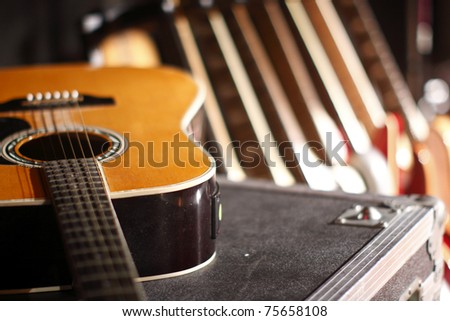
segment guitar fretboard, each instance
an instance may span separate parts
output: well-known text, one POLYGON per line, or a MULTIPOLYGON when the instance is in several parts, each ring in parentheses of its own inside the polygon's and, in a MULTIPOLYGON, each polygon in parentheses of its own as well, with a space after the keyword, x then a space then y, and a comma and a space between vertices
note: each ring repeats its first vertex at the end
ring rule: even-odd
POLYGON ((72 271, 74 286, 79 297, 84 300, 140 300, 140 292, 134 280, 137 274, 111 202, 104 185, 96 160, 82 158, 50 161, 45 163, 44 170, 48 185, 55 209, 68 261, 72 271))

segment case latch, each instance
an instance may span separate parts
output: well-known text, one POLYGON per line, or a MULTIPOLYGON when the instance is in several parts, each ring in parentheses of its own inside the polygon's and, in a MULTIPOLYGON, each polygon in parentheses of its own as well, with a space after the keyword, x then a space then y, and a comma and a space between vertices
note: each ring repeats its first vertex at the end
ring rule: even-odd
POLYGON ((334 222, 335 224, 356 226, 378 228, 383 228, 387 227, 392 218, 397 214, 399 210, 393 208, 388 206, 383 205, 377 206, 367 206, 356 204, 350 208, 344 211, 334 222))

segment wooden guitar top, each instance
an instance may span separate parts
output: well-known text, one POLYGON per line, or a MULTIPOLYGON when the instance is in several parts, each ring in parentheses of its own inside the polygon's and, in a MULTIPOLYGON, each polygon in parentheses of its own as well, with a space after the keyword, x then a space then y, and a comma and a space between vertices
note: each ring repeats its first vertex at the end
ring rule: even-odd
MULTIPOLYGON (((10 117, 25 120, 32 129, 42 128, 45 123, 55 123, 57 128, 75 126, 82 126, 108 129, 128 139, 128 147, 118 158, 104 162, 102 168, 113 198, 162 193, 191 187, 208 179, 215 174, 214 161, 199 147, 189 140, 185 132, 191 120, 202 105, 204 93, 198 85, 191 77, 180 71, 166 67, 150 69, 116 68, 94 68, 81 65, 59 65, 0 70, 0 104, 16 99, 25 98, 27 94, 77 90, 81 96, 109 97, 114 99, 114 103, 109 106, 102 105, 34 110, 0 110, 0 117, 10 117)), ((0 186, 0 205, 8 206, 25 202, 41 201, 46 198, 41 181, 39 169, 12 164, 0 166, 0 176, 3 182, 0 186)))

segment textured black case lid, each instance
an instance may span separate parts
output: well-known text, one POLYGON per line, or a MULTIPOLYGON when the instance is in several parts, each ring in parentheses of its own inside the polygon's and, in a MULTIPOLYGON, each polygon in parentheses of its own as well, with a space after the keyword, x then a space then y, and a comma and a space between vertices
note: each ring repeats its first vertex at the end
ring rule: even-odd
POLYGON ((346 209, 356 203, 367 205, 380 203, 381 198, 367 196, 355 196, 336 193, 316 193, 301 187, 287 188, 279 188, 264 182, 255 182, 240 184, 222 181, 221 186, 223 205, 223 218, 220 235, 217 240, 217 257, 210 265, 198 271, 179 277, 144 283, 149 300, 304 300, 340 267, 381 230, 378 229, 339 226, 330 223, 346 209))

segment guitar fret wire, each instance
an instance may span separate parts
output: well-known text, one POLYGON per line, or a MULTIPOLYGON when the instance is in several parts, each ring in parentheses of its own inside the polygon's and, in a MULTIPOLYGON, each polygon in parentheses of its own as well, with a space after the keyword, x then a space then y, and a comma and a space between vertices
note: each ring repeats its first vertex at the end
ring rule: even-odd
MULTIPOLYGON (((71 225, 71 224, 79 222, 83 223, 87 222, 90 223, 91 221, 92 220, 87 218, 83 219, 78 219, 80 218, 75 219, 71 219, 70 217, 72 217, 69 212, 67 215, 69 218, 65 218, 65 221, 62 223, 66 225, 71 225)), ((113 219, 106 219, 109 221, 113 221, 113 219)), ((105 223, 108 224, 112 222, 110 222, 105 223)))
MULTIPOLYGON (((71 198, 78 199, 93 199, 93 197, 95 201, 95 196, 83 190, 82 194, 76 195, 70 195, 72 191, 68 190, 64 190, 56 192, 54 194, 55 199, 67 199, 71 198)), ((100 203, 109 202, 107 198, 107 196, 102 196, 99 200, 100 203)), ((95 187, 89 187, 91 188, 87 188, 91 191, 95 191, 93 190, 97 189, 97 192, 101 192, 101 189, 93 188, 95 187)), ((71 186, 80 186, 77 184, 71 184, 71 186)), ((53 183, 58 183, 56 182, 50 182, 53 183)), ((88 186, 84 186, 82 187, 86 187, 88 186)))
POLYGON ((111 260, 105 263, 103 259, 105 257, 110 257, 121 258, 121 252, 114 252, 110 253, 109 249, 106 247, 102 248, 101 251, 89 251, 78 247, 74 247, 70 250, 74 251, 74 257, 79 259, 75 261, 74 265, 78 268, 89 269, 87 268, 105 267, 105 270, 111 270, 111 267, 121 268, 124 270, 128 266, 126 262, 122 262, 111 260), (82 263, 80 266, 80 262, 88 262, 86 263, 82 263))
POLYGON ((115 237, 115 235, 108 235, 102 243, 98 242, 93 234, 93 233, 104 232, 106 229, 97 229, 93 228, 91 229, 86 226, 70 226, 65 228, 67 231, 61 234, 68 236, 66 237, 82 236, 86 240, 80 241, 74 240, 68 243, 73 248, 89 247, 91 243, 95 244, 97 249, 103 247, 111 251, 111 253, 116 253, 107 248, 107 244, 115 244, 115 242, 111 242, 115 237))
MULTIPOLYGON (((73 202, 68 201, 67 204, 74 204, 80 201, 91 200, 95 201, 95 197, 91 194, 87 194, 81 195, 76 196, 70 195, 70 191, 66 192, 60 193, 62 192, 55 193, 55 200, 62 200, 62 199, 67 200, 71 200, 75 201, 73 202)), ((104 205, 109 204, 109 200, 108 202, 106 195, 100 199, 98 201, 99 204, 104 205)))
MULTIPOLYGON (((116 275, 121 277, 125 276, 118 273, 128 273, 128 266, 125 262, 120 264, 116 263, 107 263, 103 262, 105 258, 112 257, 117 261, 116 259, 121 259, 122 253, 118 252, 110 253, 107 248, 106 248, 101 251, 90 252, 86 251, 81 251, 76 247, 70 250, 76 253, 73 256, 76 263, 72 263, 77 270, 92 271, 97 271, 102 274, 106 275, 107 273, 111 274, 107 277, 115 276, 110 273, 118 274, 116 275), (94 264, 87 264, 79 265, 78 262, 82 261, 97 261, 100 263, 94 264)), ((88 277, 82 273, 78 273, 84 277, 88 277)))
MULTIPOLYGON (((95 235, 92 233, 99 233, 97 232, 107 233, 106 227, 102 228, 91 228, 92 224, 88 224, 84 226, 76 226, 68 224, 70 226, 66 226, 67 232, 66 234, 69 236, 80 235, 84 235, 86 238, 86 240, 80 241, 75 240, 70 242, 71 245, 76 244, 80 246, 78 247, 84 246, 89 244, 87 243, 93 243, 97 245, 97 247, 105 247, 107 248, 106 244, 110 244, 111 243, 115 244, 118 242, 110 242, 116 238, 116 234, 109 234, 105 236, 104 240, 100 242, 95 239, 95 235)), ((111 253, 116 249, 110 249, 111 253)))
POLYGON ((102 248, 91 249, 90 247, 88 248, 83 248, 74 246, 70 248, 72 253, 71 254, 75 260, 76 261, 86 259, 90 260, 88 259, 99 261, 98 266, 103 266, 103 262, 102 261, 106 258, 110 259, 108 258, 115 255, 120 256, 120 252, 113 252, 114 254, 112 255, 110 251, 106 246, 102 248))
MULTIPOLYGON (((71 255, 76 259, 74 263, 83 258, 88 260, 92 257, 100 257, 103 259, 97 264, 101 265, 108 264, 117 264, 117 262, 113 260, 108 261, 104 261, 105 258, 109 259, 112 258, 121 258, 122 252, 118 247, 116 251, 112 249, 113 245, 117 245, 118 241, 117 240, 116 235, 110 235, 109 237, 105 237, 106 242, 105 244, 97 245, 94 250, 90 244, 97 241, 94 235, 89 235, 89 232, 94 232, 96 231, 86 231, 86 227, 79 227, 77 228, 67 228, 67 234, 72 234, 83 235, 84 242, 73 242, 68 244, 71 250, 71 255)), ((102 232, 107 232, 107 230, 103 230, 102 232)), ((92 260, 88 262, 92 264, 92 260)))
MULTIPOLYGON (((67 228, 67 233, 62 233, 68 237, 84 236, 84 241, 80 241, 72 239, 66 244, 71 248, 90 247, 92 242, 96 247, 100 248, 104 247, 110 251, 111 256, 118 252, 111 251, 110 245, 119 244, 115 235, 112 235, 105 237, 105 242, 101 243, 93 236, 92 237, 92 232, 98 232, 96 231, 91 231, 85 227, 80 227, 76 228, 67 228)), ((109 264, 108 262, 102 261, 101 264, 109 264)))
MULTIPOLYGON (((100 186, 98 185, 102 183, 99 181, 85 182, 77 179, 76 181, 69 181, 68 179, 64 178, 61 178, 57 179, 52 179, 51 182, 54 183, 67 183, 67 184, 83 186, 83 187, 95 189, 96 188, 101 188, 102 190, 103 185, 100 186)), ((61 190, 65 191, 63 190, 69 190, 71 189, 67 187, 61 190)))
MULTIPOLYGON (((112 243, 116 243, 118 242, 116 237, 115 236, 113 237, 109 237, 105 238, 108 248, 112 243)), ((70 240, 66 243, 70 246, 75 246, 85 243, 75 240, 70 240)), ((108 264, 107 262, 103 262, 103 264, 108 264)), ((100 246, 102 245, 98 244, 96 245, 100 246)), ((91 262, 88 263, 91 264, 91 262)), ((95 240, 94 241, 95 243, 95 240)))
MULTIPOLYGON (((80 206, 86 209, 90 209, 85 204, 77 205, 81 202, 95 201, 95 199, 89 198, 78 199, 80 200, 75 202, 68 202, 63 200, 66 198, 57 198, 56 201, 60 201, 61 200, 65 202, 65 204, 61 204, 58 206, 63 208, 66 207, 73 207, 80 206)), ((92 211, 93 213, 98 212, 101 210, 104 210, 104 207, 109 204, 105 202, 102 202, 92 206, 92 211)))
POLYGON ((70 192, 71 190, 72 189, 68 187, 73 187, 78 186, 79 188, 83 188, 87 189, 79 192, 84 193, 83 195, 88 195, 90 194, 86 193, 87 190, 94 191, 94 190, 101 191, 103 187, 94 185, 94 186, 88 184, 67 182, 66 180, 53 180, 49 183, 65 183, 67 184, 66 188, 58 191, 55 191, 55 194, 70 192))
MULTIPOLYGON (((98 248, 93 249, 90 247, 78 247, 74 246, 76 247, 72 247, 72 255, 76 257, 86 257, 84 256, 102 257, 111 256, 111 253, 113 253, 119 255, 121 251, 115 252, 111 252, 110 249, 106 246, 105 246, 98 248)), ((102 263, 98 264, 102 266, 102 263)))
MULTIPOLYGON (((112 241, 110 240, 116 237, 116 235, 114 234, 109 234, 107 230, 107 226, 105 226, 97 228, 92 226, 91 221, 87 224, 81 225, 66 224, 64 225, 69 225, 64 228, 67 230, 67 234, 73 235, 74 234, 85 234, 89 241, 95 240, 95 235, 91 234, 93 233, 100 232, 107 234, 104 240, 102 240, 102 243, 98 242, 96 242, 97 244, 110 243, 107 241, 112 241)), ((86 244, 84 240, 79 242, 79 244, 86 244)), ((115 249, 111 249, 111 251, 115 251, 115 249)), ((86 223, 88 222, 83 222, 86 223)))
MULTIPOLYGON (((81 222, 78 220, 77 222, 69 221, 65 221, 63 224, 67 230, 68 233, 74 233, 83 231, 83 229, 86 229, 86 234, 93 233, 91 232, 103 231, 107 232, 106 230, 108 226, 108 222, 103 222, 102 221, 103 225, 99 227, 96 227, 93 223, 93 221, 87 220, 85 220, 81 222)), ((105 241, 109 241, 117 235, 113 233, 107 233, 105 236, 105 241)), ((104 242, 107 243, 109 242, 104 242)))
MULTIPOLYGON (((73 218, 73 214, 77 214, 75 213, 80 210, 80 208, 76 208, 78 209, 71 211, 70 209, 65 211, 61 218, 63 219, 62 225, 66 225, 71 226, 75 228, 76 226, 84 228, 88 226, 85 225, 89 225, 89 228, 93 230, 101 230, 103 229, 112 223, 114 223, 114 219, 111 218, 102 220, 103 221, 98 221, 98 226, 93 225, 94 221, 90 218, 84 217, 86 218, 73 218), (76 223, 78 224, 73 224, 76 223)), ((97 213, 100 211, 96 211, 97 213)), ((107 235, 104 236, 107 237, 107 235)))
MULTIPOLYGON (((67 170, 70 170, 70 168, 62 167, 61 165, 61 168, 59 168, 56 170, 49 168, 50 171, 56 176, 60 176, 64 175, 67 177, 75 177, 75 174, 80 174, 85 176, 89 176, 85 173, 67 173, 67 170), (66 176, 68 175, 73 175, 71 176, 66 176)), ((94 168, 90 168, 88 169, 95 170, 95 168, 94 168)))
MULTIPOLYGON (((63 234, 65 233, 68 235, 83 235, 87 238, 86 239, 79 242, 79 244, 87 244, 87 243, 92 241, 96 241, 94 233, 104 230, 105 229, 93 227, 92 224, 81 224, 77 223, 76 225, 74 224, 63 224, 66 230, 63 234)), ((110 235, 106 237, 114 237, 114 235, 110 235)), ((96 242, 97 244, 101 244, 100 242, 96 242)), ((75 240, 71 243, 73 243, 77 240, 75 240)))
MULTIPOLYGON (((67 185, 71 184, 72 185, 77 185, 82 186, 88 188, 93 188, 91 189, 99 188, 103 191, 103 186, 100 181, 96 181, 92 180, 93 181, 88 182, 81 180, 78 177, 76 180, 64 178, 59 178, 57 179, 52 179, 52 182, 59 183, 66 183, 67 185)), ((67 186, 63 190, 68 190, 72 189, 67 186)))
MULTIPOLYGON (((63 178, 67 180, 70 179, 76 180, 80 180, 82 178, 88 178, 89 176, 85 174, 82 174, 78 176, 72 175, 74 176, 67 176, 67 174, 65 173, 59 173, 56 172, 52 173, 54 179, 63 178)), ((94 178, 93 181, 96 182, 100 182, 102 181, 98 178, 94 178)))
MULTIPOLYGON (((73 196, 61 196, 57 197, 54 197, 55 200, 65 200, 73 198, 73 196)), ((80 200, 92 200, 93 197, 91 196, 88 197, 74 196, 80 200)), ((106 200, 103 200, 98 203, 104 205, 108 204, 110 203, 106 200)), ((66 202, 66 204, 73 204, 75 203, 66 202)))
MULTIPOLYGON (((52 178, 51 183, 64 183, 68 185, 63 187, 65 187, 65 188, 58 191, 69 191, 71 190, 71 186, 76 186, 83 187, 87 189, 94 189, 103 190, 103 186, 102 186, 101 182, 94 182, 96 181, 91 182, 75 181, 70 181, 70 182, 66 179, 53 179, 52 178)), ((84 190, 80 192, 85 192, 84 190)))

